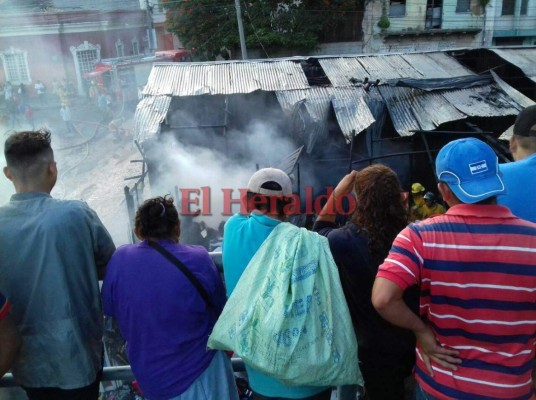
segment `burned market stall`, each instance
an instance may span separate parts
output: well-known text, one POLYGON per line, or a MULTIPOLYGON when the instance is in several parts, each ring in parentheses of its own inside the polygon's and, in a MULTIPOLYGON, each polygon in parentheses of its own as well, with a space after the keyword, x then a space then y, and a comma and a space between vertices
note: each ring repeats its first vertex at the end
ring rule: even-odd
POLYGON ((472 49, 463 49, 450 52, 459 62, 466 66, 474 72, 479 74, 491 71, 495 73, 508 84, 532 100, 536 102, 536 47, 525 47, 472 49))
POLYGON ((284 168, 294 180, 294 192, 303 196, 306 187, 313 188, 316 195, 335 183, 351 169, 360 169, 371 163, 384 162, 398 173, 404 189, 408 191, 412 182, 418 181, 431 189, 435 188, 433 163, 437 152, 448 141, 465 136, 477 136, 491 144, 506 162, 509 155, 497 139, 513 122, 518 112, 531 101, 494 74, 476 74, 445 52, 423 53, 280 59, 205 63, 157 64, 153 67, 144 95, 136 110, 136 137, 146 161, 151 186, 170 192, 170 185, 199 187, 214 184, 209 175, 214 174, 222 186, 243 187, 255 169, 270 166, 284 168), (189 159, 189 163, 176 163, 178 153, 189 159), (172 180, 163 177, 171 174, 172 180))

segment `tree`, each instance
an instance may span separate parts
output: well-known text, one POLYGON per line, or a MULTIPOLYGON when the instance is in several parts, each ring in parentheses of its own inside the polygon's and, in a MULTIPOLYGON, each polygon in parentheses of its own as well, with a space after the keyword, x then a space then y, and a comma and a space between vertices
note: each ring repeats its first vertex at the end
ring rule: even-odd
MULTIPOLYGON (((318 47, 320 34, 326 30, 337 26, 338 22, 350 12, 362 9, 361 0, 251 0, 241 3, 247 43, 248 48, 262 48, 268 53, 275 49, 290 49, 302 51, 309 51, 318 47)), ((234 0, 163 0, 163 4, 167 11, 167 29, 177 35, 186 46, 196 49, 201 59, 212 59, 224 49, 234 49, 239 47, 239 40, 234 0)))

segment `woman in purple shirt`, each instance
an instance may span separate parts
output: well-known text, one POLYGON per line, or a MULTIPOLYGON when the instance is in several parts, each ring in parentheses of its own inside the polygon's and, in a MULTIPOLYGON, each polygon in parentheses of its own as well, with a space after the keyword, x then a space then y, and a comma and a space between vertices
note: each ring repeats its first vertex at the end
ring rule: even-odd
POLYGON ((151 400, 204 400, 237 399, 237 391, 230 361, 222 351, 206 351, 207 340, 226 300, 224 287, 217 270, 208 253, 203 247, 179 244, 180 224, 178 213, 170 197, 157 197, 144 202, 137 211, 135 219, 135 234, 143 242, 118 248, 108 264, 102 290, 103 306, 105 314, 115 318, 127 343, 127 353, 132 370, 145 397, 151 400), (186 269, 186 274, 161 252, 163 247, 163 252, 179 260, 186 269), (188 270, 201 287, 197 288, 187 276, 188 270))

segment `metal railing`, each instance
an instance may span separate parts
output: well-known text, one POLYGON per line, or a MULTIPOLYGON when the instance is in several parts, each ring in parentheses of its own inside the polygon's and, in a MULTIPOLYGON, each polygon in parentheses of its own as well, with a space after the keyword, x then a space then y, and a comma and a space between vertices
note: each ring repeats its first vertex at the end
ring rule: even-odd
MULTIPOLYGON (((102 381, 131 381, 135 379, 129 364, 124 366, 120 366, 104 367, 102 381)), ((10 373, 6 373, 0 380, 0 387, 14 387, 18 386, 15 381, 13 375, 10 373)), ((209 254, 221 274, 223 272, 222 257, 222 252, 210 252, 209 254)), ((238 357, 234 357, 231 359, 234 372, 240 372, 245 370, 243 361, 238 357)))
MULTIPOLYGON (((130 365, 124 366, 104 367, 101 382, 112 381, 124 381, 129 382, 134 380, 135 378, 132 372, 130 365)), ((10 373, 6 373, 0 380, 0 388, 10 387, 14 387, 18 386, 14 379, 13 375, 10 373)), ((244 364, 241 358, 237 357, 233 357, 231 360, 234 372, 241 372, 245 370, 244 364)))

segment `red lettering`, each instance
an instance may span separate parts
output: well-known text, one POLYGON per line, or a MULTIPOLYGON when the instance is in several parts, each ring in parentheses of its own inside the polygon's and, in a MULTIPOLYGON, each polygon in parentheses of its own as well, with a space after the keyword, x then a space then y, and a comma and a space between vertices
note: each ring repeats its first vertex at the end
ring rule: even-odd
POLYGON ((181 195, 181 215, 195 215, 199 214, 200 210, 198 209, 195 211, 190 211, 190 204, 198 206, 199 204, 199 197, 196 196, 195 198, 191 199, 190 196, 191 193, 198 195, 200 194, 200 190, 191 188, 192 189, 180 189, 181 195))
POLYGON ((313 205, 313 187, 309 186, 305 186, 305 197, 306 195, 305 204, 305 214, 314 214, 313 205))
POLYGON ((205 187, 201 187, 202 197, 202 215, 208 216, 212 216, 211 209, 211 190, 209 186, 203 186, 205 187))
POLYGON ((301 214, 301 204, 299 196, 296 194, 292 194, 291 196, 287 196, 287 199, 290 201, 284 206, 283 211, 284 215, 296 215, 301 214))
MULTIPOLYGON (((327 190, 326 194, 320 195, 315 198, 314 203, 314 209, 316 214, 320 214, 322 210, 324 204, 329 198, 332 194, 334 189, 333 187, 327 187, 326 190, 327 190)), ((334 214, 335 210, 334 209, 335 207, 329 207, 324 214, 330 215, 334 214)), ((333 202, 332 205, 333 206, 333 202)))
POLYGON ((222 189, 223 195, 223 209, 222 216, 229 216, 233 214, 232 209, 233 204, 240 204, 240 214, 248 214, 247 201, 247 189, 239 189, 240 196, 237 200, 232 198, 233 189, 222 189))
POLYGON ((346 194, 336 198, 335 211, 336 209, 337 214, 344 215, 351 215, 355 211, 356 205, 356 201, 355 197, 350 194, 346 194), (342 199, 346 198, 348 202, 348 207, 346 210, 343 206, 342 199))

